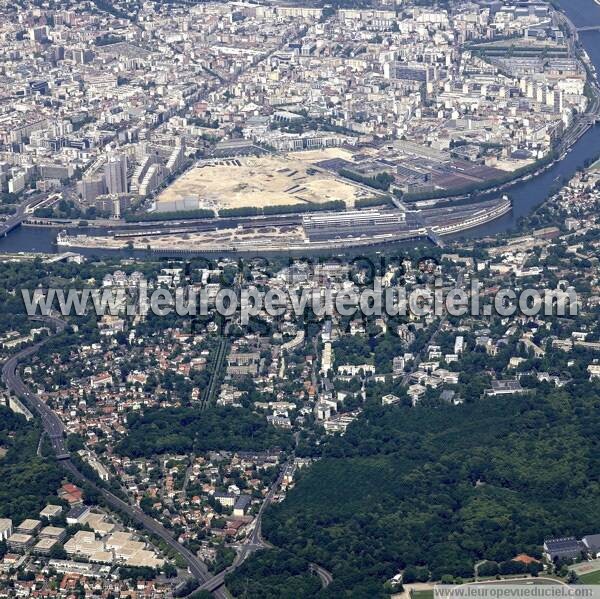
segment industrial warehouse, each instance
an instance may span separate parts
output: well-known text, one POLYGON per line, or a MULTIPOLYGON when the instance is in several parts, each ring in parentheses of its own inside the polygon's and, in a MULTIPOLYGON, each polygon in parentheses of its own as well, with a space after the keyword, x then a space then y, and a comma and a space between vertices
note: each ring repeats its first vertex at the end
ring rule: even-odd
POLYGON ((350 211, 342 213, 326 214, 312 214, 303 216, 302 226, 310 241, 325 240, 352 237, 361 237, 365 235, 379 235, 388 233, 392 234, 403 229, 406 224, 406 212, 399 210, 393 211, 366 210, 362 211, 350 211))

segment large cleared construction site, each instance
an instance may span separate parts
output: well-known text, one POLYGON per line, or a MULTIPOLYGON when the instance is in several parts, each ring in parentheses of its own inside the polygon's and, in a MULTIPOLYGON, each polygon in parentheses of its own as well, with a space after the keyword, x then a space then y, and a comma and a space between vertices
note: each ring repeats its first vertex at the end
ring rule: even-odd
POLYGON ((157 210, 164 211, 181 200, 198 201, 195 207, 217 210, 227 208, 261 207, 306 204, 319 204, 341 199, 348 209, 354 207, 356 199, 372 196, 373 192, 320 168, 315 163, 329 156, 321 152, 315 152, 314 156, 282 155, 249 156, 202 161, 189 170, 161 193, 157 200, 157 210))

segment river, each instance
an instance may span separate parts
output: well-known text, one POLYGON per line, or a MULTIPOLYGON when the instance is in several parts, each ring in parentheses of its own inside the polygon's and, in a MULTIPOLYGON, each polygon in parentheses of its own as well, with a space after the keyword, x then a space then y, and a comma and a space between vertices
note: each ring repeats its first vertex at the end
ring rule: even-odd
MULTIPOLYGON (((517 184, 507 192, 513 200, 513 210, 501 218, 480 227, 461 233, 461 237, 480 237, 512 230, 516 225, 518 220, 539 206, 564 179, 570 179, 576 171, 588 161, 594 160, 600 156, 600 125, 589 130, 571 149, 563 160, 559 161, 542 174, 526 182, 517 184)), ((21 227, 0 240, 0 252, 56 252, 55 241, 57 229, 41 227, 21 227)), ((576 26, 600 25, 600 6, 593 0, 561 0, 566 13, 576 26)), ((580 39, 600 76, 600 32, 581 32, 580 39)))
MULTIPOLYGON (((579 167, 583 167, 586 162, 600 157, 600 126, 595 126, 579 139, 564 158, 545 172, 533 179, 514 186, 507 192, 513 201, 513 210, 501 218, 482 226, 461 234, 461 237, 479 237, 508 231, 514 228, 520 218, 527 215, 540 205, 565 178, 570 179, 579 167)), ((561 4, 565 12, 575 26, 600 25, 600 6, 593 0, 561 0, 561 4)), ((580 40, 600 76, 600 31, 580 32, 580 40)))

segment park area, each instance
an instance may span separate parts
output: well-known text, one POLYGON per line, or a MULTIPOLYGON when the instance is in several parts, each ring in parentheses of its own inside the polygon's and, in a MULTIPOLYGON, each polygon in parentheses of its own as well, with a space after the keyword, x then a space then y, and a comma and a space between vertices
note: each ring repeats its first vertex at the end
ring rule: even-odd
POLYGON ((573 566, 570 569, 576 573, 580 583, 588 585, 600 585, 600 559, 596 559, 589 561, 584 561, 573 566))

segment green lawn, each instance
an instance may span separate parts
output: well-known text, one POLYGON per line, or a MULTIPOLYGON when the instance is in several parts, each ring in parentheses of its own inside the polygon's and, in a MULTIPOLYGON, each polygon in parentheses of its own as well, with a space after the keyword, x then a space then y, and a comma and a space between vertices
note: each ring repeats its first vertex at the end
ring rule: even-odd
POLYGON ((435 592, 431 589, 432 590, 415 590, 411 591, 411 599, 433 599, 434 593, 435 592))
POLYGON ((600 570, 595 571, 587 573, 580 576, 579 577, 580 582, 584 584, 593 585, 600 585, 600 570))

